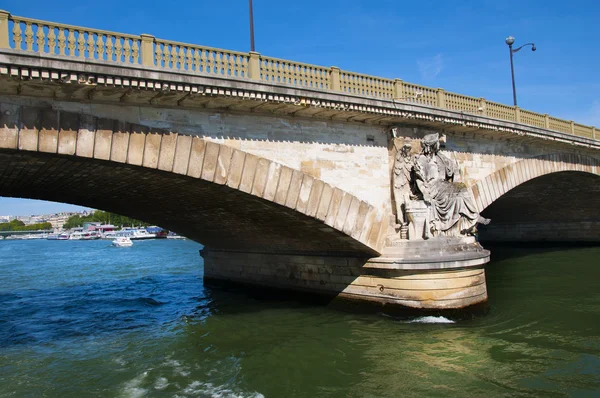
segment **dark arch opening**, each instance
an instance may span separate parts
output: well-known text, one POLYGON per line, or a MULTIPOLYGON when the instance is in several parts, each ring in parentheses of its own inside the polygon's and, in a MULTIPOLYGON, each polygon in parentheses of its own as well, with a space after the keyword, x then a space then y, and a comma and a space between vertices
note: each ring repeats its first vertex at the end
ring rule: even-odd
POLYGON ((48 200, 85 206, 124 215, 158 225, 177 232, 214 249, 254 252, 303 253, 358 256, 363 257, 370 253, 368 248, 341 232, 329 227, 319 220, 304 215, 294 210, 222 185, 173 173, 120 163, 70 156, 21 151, 0 151, 0 196, 48 200))
POLYGON ((545 242, 568 243, 600 242, 600 176, 590 173, 575 171, 563 171, 544 175, 530 180, 510 190, 495 201, 482 212, 483 216, 493 219, 491 225, 480 227, 480 239, 484 242, 545 242))

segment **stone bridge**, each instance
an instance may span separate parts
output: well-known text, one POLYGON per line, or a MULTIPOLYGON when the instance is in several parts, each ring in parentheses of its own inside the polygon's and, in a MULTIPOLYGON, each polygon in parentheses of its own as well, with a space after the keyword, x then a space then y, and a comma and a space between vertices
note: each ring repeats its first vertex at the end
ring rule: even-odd
POLYGON ((403 82, 262 56, 165 41, 148 35, 132 36, 24 18, 0 12, 0 195, 51 200, 88 206, 131 216, 172 229, 204 244, 205 278, 297 290, 421 309, 462 308, 487 301, 484 267, 490 255, 476 240, 475 228, 440 230, 439 209, 427 185, 437 179, 419 179, 419 166, 444 164, 448 174, 439 178, 455 192, 450 197, 461 226, 468 212, 493 221, 479 230, 482 240, 598 241, 600 236, 600 147, 595 128, 488 101, 403 82), (401 167, 407 167, 407 181, 399 182, 401 167), (433 148, 434 157, 426 157, 427 148, 433 148))

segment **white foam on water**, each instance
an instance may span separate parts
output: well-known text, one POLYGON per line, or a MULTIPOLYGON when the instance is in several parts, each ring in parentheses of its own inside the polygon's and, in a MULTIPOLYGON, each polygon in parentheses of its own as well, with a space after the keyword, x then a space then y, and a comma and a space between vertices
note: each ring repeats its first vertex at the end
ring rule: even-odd
POLYGON ((200 394, 209 396, 213 398, 264 398, 264 395, 257 392, 247 394, 235 392, 223 386, 215 386, 210 383, 205 383, 198 381, 194 381, 186 387, 181 393, 185 394, 185 396, 197 396, 200 394))
POLYGON ((157 390, 162 390, 166 388, 169 385, 168 380, 167 378, 163 377, 158 377, 154 385, 154 388, 157 390))
POLYGON ((406 322, 409 323, 423 323, 432 324, 436 323, 445 324, 451 324, 456 322, 442 316, 423 316, 406 322))
POLYGON ((143 372, 143 373, 129 381, 124 384, 123 390, 121 396, 128 398, 140 398, 146 396, 148 391, 140 386, 146 377, 149 372, 143 372))

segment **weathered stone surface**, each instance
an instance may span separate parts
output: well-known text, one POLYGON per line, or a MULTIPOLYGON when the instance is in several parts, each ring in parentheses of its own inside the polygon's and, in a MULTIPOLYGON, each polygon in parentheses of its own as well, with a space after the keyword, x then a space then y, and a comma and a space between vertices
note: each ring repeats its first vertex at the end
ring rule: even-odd
POLYGON ((277 190, 274 199, 275 203, 281 204, 281 205, 285 204, 290 186, 293 170, 288 167, 282 166, 280 172, 277 190))
POLYGON ((178 134, 170 132, 162 135, 160 151, 158 163, 158 169, 165 171, 172 171, 174 163, 175 152, 176 148, 178 134))
POLYGON ((39 132, 39 151, 41 152, 56 153, 58 148, 58 136, 59 122, 58 117, 59 113, 57 111, 50 109, 42 109, 42 119, 41 128, 39 132))
POLYGON ((150 168, 157 168, 160 151, 161 141, 162 135, 155 133, 151 133, 146 135, 144 143, 143 160, 143 166, 150 168))
POLYGON ((196 178, 200 178, 202 172, 202 168, 204 157, 206 142, 199 137, 193 137, 190 155, 187 172, 188 176, 196 178))
POLYGON ((95 137, 94 150, 94 158, 102 160, 109 160, 110 158, 112 141, 113 130, 115 122, 111 119, 101 118, 97 120, 97 128, 95 137))
POLYGON ((245 158, 244 167, 240 183, 239 189, 243 192, 250 193, 252 189, 257 166, 258 162, 258 157, 250 154, 247 154, 245 158))
POLYGON ((93 157, 96 126, 96 117, 88 115, 81 115, 79 122, 79 128, 77 136, 77 140, 76 155, 89 158, 93 157))
POLYGON ((230 170, 227 182, 227 185, 232 188, 238 189, 241 182, 242 175, 244 168, 245 156, 247 155, 243 152, 238 150, 234 150, 232 155, 232 159, 230 163, 230 170))
POLYGON ((131 128, 129 123, 118 122, 114 133, 112 137, 111 154, 111 158, 110 160, 115 162, 124 163, 127 161, 127 155, 129 140, 129 136, 131 128))
POLYGON ((175 155, 173 159, 173 173, 182 174, 187 174, 187 170, 190 159, 190 152, 192 149, 192 136, 183 136, 179 135, 177 138, 177 143, 175 146, 175 155))
POLYGON ((21 107, 21 124, 19 132, 19 141, 18 146, 19 150, 37 151, 38 147, 39 117, 40 117, 41 109, 33 107, 21 107))
POLYGON ((230 164, 232 156, 232 148, 227 146, 221 146, 219 152, 215 174, 214 182, 220 184, 225 184, 227 180, 230 164))
POLYGON ((7 103, 0 103, 0 148, 6 148, 13 149, 17 148, 18 144, 19 117, 20 105, 7 103))
POLYGON ((141 166, 143 162, 144 158, 146 134, 147 129, 142 128, 142 126, 134 125, 132 128, 132 132, 130 135, 128 150, 128 163, 134 165, 141 166))
POLYGON ((61 112, 58 151, 59 154, 70 155, 74 155, 76 150, 77 133, 79 126, 79 115, 74 113, 66 112, 61 112))

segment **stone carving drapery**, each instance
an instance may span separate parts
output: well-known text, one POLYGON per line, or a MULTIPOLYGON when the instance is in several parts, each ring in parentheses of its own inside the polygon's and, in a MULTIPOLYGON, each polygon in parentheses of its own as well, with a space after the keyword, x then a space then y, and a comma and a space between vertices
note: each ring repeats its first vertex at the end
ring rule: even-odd
POLYGON ((439 134, 427 134, 421 141, 422 151, 414 160, 414 174, 418 189, 422 195, 424 201, 431 209, 430 227, 433 236, 443 235, 450 236, 457 236, 463 234, 470 234, 474 232, 477 223, 487 224, 490 220, 480 217, 472 195, 465 185, 453 181, 458 169, 457 163, 440 153, 439 134))

